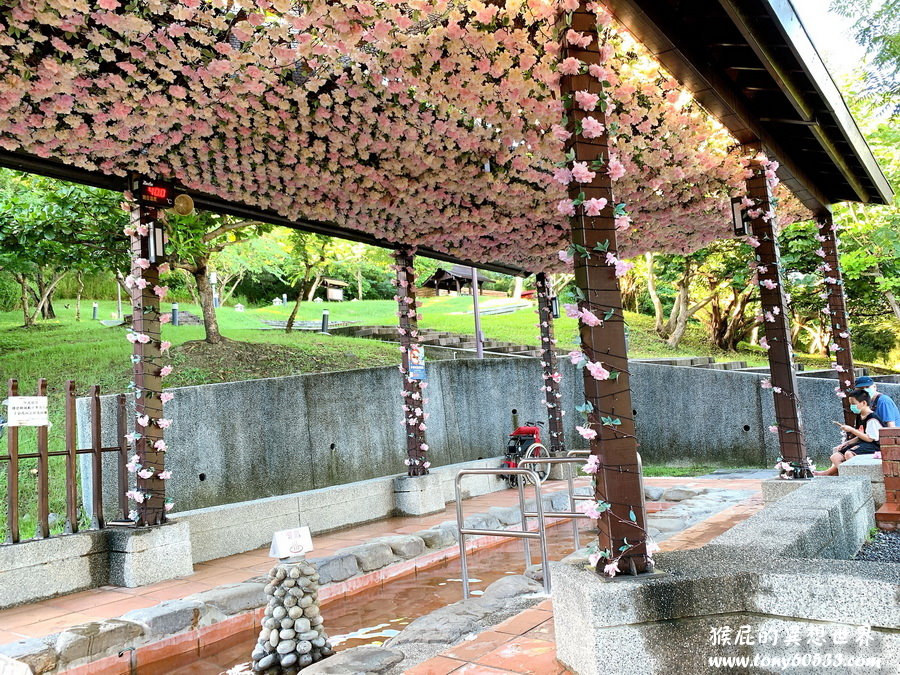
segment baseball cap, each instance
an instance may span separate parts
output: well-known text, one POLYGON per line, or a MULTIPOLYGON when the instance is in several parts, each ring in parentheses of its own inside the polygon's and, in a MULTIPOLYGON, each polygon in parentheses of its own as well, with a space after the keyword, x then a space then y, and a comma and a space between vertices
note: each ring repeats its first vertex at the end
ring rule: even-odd
POLYGON ((862 388, 869 387, 875 385, 875 381, 871 377, 867 376, 862 376, 857 378, 855 384, 856 388, 862 388))

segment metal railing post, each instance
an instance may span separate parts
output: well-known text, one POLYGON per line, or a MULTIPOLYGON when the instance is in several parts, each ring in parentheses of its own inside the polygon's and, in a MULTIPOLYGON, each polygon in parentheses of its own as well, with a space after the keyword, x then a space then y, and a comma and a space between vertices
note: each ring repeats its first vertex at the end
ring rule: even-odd
MULTIPOLYGON (((541 486, 537 474, 531 470, 515 468, 499 468, 497 469, 465 469, 458 472, 455 478, 456 509, 459 538, 461 568, 464 598, 469 597, 468 565, 466 547, 466 536, 501 536, 521 538, 527 542, 530 539, 539 539, 544 591, 548 594, 552 591, 548 563, 548 555, 541 497, 541 486), (523 517, 521 530, 503 530, 465 528, 464 524, 460 483, 462 478, 467 475, 509 475, 511 474, 531 479, 534 486, 537 510, 533 517, 538 517, 538 532, 527 531, 527 520, 523 517)), ((520 483, 520 507, 525 514, 524 492, 520 483)), ((530 550, 526 548, 528 558, 527 565, 531 565, 530 550)))
MULTIPOLYGON (((575 506, 576 496, 574 490, 574 472, 567 470, 567 490, 569 498, 569 504, 570 512, 576 512, 575 506)), ((576 517, 571 517, 575 550, 580 549, 580 531, 578 525, 578 521, 576 517)), ((550 458, 550 463, 561 464, 573 464, 581 461, 580 458, 559 457, 557 458, 550 458)), ((548 463, 547 459, 531 458, 525 458, 519 461, 520 466, 528 464, 548 463)))

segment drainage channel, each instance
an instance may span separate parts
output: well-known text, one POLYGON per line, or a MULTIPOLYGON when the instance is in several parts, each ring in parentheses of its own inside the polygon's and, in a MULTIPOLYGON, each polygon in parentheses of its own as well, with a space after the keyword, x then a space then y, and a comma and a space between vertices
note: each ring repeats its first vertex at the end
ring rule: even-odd
MULTIPOLYGON (((380 586, 326 602, 322 608, 326 628, 337 651, 361 645, 380 645, 398 633, 414 619, 462 599, 461 562, 457 558, 412 574, 389 581, 380 586)), ((522 542, 510 541, 469 554, 469 582, 471 595, 480 595, 489 584, 504 576, 522 573, 522 542)), ((194 666, 204 665, 206 669, 197 672, 213 672, 208 666, 217 666, 224 673, 252 673, 248 660, 256 641, 256 633, 218 655, 210 655, 194 666)), ((552 560, 558 560, 573 552, 574 536, 571 527, 547 527, 548 556, 552 560)), ((185 669, 177 671, 179 675, 193 671, 185 669)))

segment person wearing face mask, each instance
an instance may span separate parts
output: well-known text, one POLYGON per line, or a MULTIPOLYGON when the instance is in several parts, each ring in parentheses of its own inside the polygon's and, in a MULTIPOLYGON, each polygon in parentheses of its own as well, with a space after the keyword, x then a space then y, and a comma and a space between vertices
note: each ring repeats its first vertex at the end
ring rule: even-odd
POLYGON ((862 376, 856 379, 855 388, 865 390, 869 395, 872 402, 871 406, 874 412, 886 427, 893 427, 900 426, 900 411, 894 401, 888 396, 877 391, 877 387, 875 382, 870 376, 862 376))
POLYGON ((851 411, 857 415, 856 420, 853 426, 836 422, 832 422, 844 431, 847 440, 839 446, 834 448, 831 456, 832 466, 825 471, 813 472, 818 476, 833 476, 838 474, 838 466, 843 462, 855 456, 862 454, 873 454, 880 449, 879 443, 880 431, 885 426, 874 411, 871 405, 871 398, 868 392, 862 389, 857 389, 848 395, 849 402, 851 411))

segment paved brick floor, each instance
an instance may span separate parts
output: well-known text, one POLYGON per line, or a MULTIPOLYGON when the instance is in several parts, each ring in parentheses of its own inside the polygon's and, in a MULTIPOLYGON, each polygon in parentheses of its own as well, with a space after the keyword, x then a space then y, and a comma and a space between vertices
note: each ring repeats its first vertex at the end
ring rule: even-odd
MULTIPOLYGON (((154 606, 163 601, 183 597, 221 585, 239 582, 267 572, 273 564, 267 547, 195 565, 193 575, 134 589, 107 586, 10 609, 0 611, 0 645, 27 637, 41 637, 81 623, 119 616, 132 610, 154 606)), ((546 673, 565 672, 545 665, 555 663, 550 604, 544 603, 540 609, 528 610, 519 623, 513 619, 452 652, 432 660, 424 670, 413 670, 417 673, 445 673, 451 664, 458 673, 533 672, 546 673), (515 633, 521 627, 538 617, 542 620, 515 633), (515 662, 523 664, 518 671, 512 667, 515 662), (510 640, 500 639, 508 634, 510 640)), ((341 548, 358 544, 375 537, 396 533, 412 533, 455 518, 455 507, 451 503, 444 512, 422 517, 391 518, 332 533, 314 537, 314 557, 329 555, 341 548)), ((752 499, 733 507, 663 542, 663 550, 698 547, 762 507, 760 499, 752 499)), ((660 486, 697 486, 732 489, 759 490, 761 481, 753 479, 736 479, 646 478, 645 484, 660 486)), ((465 514, 484 512, 491 506, 510 506, 517 503, 516 491, 508 490, 465 500, 465 514)), ((217 653, 217 659, 191 664, 185 672, 211 672, 228 659, 217 653)), ((544 485, 544 493, 565 489, 565 481, 550 481, 544 485)), ((648 503, 648 510, 653 511, 668 507, 666 503, 648 503)), ((241 636, 234 644, 238 644, 247 637, 241 636)), ((587 479, 581 479, 578 484, 587 484, 587 479)))
MULTIPOLYGON (((407 675, 446 675, 450 673, 474 675, 511 674, 557 675, 570 672, 557 661, 551 599, 541 603, 413 668, 406 671, 407 675)), ((761 492, 723 511, 671 537, 660 544, 662 550, 681 550, 700 547, 739 522, 745 519, 763 507, 761 492)), ((759 489, 759 481, 717 481, 714 486, 738 489, 759 489)), ((646 479, 647 484, 660 484, 657 479, 646 479)), ((704 480, 701 485, 712 485, 704 480)))

